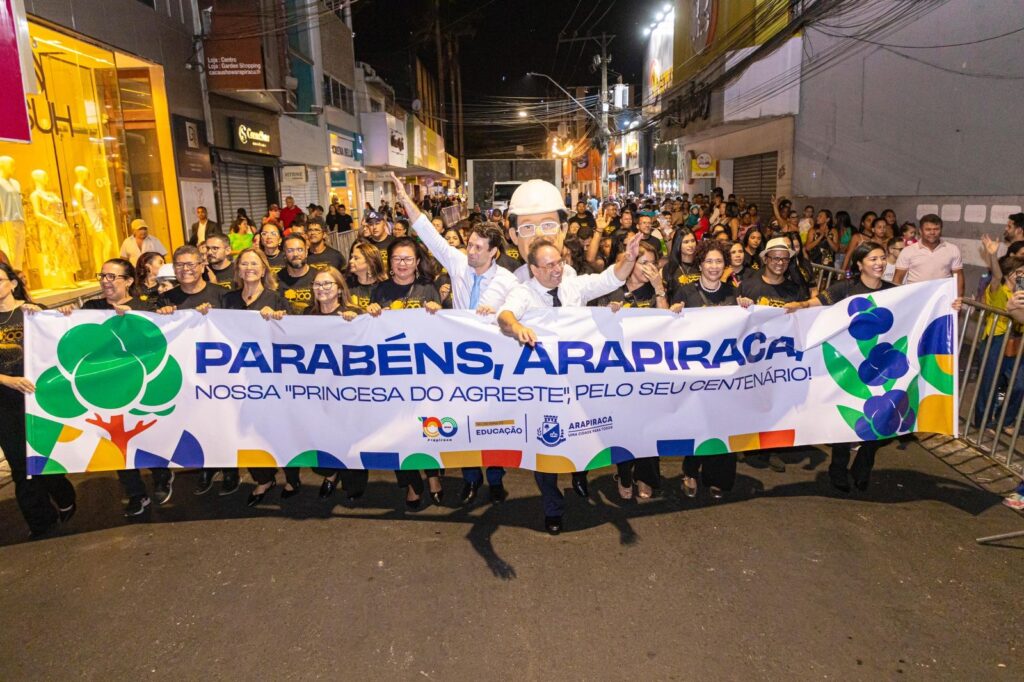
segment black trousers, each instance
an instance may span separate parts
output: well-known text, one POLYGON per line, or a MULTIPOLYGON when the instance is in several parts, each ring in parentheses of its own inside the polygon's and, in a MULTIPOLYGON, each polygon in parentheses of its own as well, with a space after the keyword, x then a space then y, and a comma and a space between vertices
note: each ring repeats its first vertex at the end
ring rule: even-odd
MULTIPOLYGON (((265 467, 267 468, 250 468, 249 473, 259 486, 270 482, 276 479, 277 468, 265 467)), ((300 469, 297 467, 284 467, 286 482, 296 488, 301 485, 300 476, 300 469)))
MULTIPOLYGON (((877 451, 893 440, 887 438, 886 440, 861 442, 852 466, 848 470, 855 483, 863 485, 868 484, 874 464, 877 451)), ((832 445, 832 455, 829 469, 829 473, 833 480, 846 482, 847 469, 851 455, 851 446, 857 443, 838 443, 832 445)))
MULTIPOLYGON (((401 487, 412 486, 413 490, 420 496, 424 490, 424 479, 419 470, 396 470, 395 473, 398 486, 401 487)), ((428 478, 442 475, 440 470, 423 470, 422 474, 428 478)))
POLYGON ((34 476, 30 479, 27 474, 27 458, 24 403, 18 404, 7 402, 0 404, 0 444, 11 470, 15 488, 15 497, 21 512, 31 531, 41 533, 58 521, 57 507, 65 509, 74 504, 76 497, 74 487, 63 474, 51 474, 34 476))
MULTIPOLYGON (((129 498, 147 496, 147 490, 142 478, 141 471, 136 469, 129 469, 127 470, 118 470, 117 473, 118 478, 126 494, 129 498)), ((169 480, 172 472, 168 469, 149 469, 155 485, 159 485, 169 480)))
POLYGON ((617 471, 620 483, 626 487, 632 486, 635 480, 642 482, 653 488, 660 488, 660 458, 654 457, 648 457, 622 462, 617 465, 617 471))
POLYGON ((700 482, 707 487, 716 487, 724 491, 730 491, 733 487, 735 482, 737 469, 737 461, 736 454, 689 456, 683 458, 683 475, 692 478, 700 477, 700 482))
POLYGON ((364 469, 344 469, 322 468, 317 467, 312 469, 315 474, 328 478, 337 477, 344 491, 351 494, 362 494, 367 488, 369 475, 369 471, 364 469))

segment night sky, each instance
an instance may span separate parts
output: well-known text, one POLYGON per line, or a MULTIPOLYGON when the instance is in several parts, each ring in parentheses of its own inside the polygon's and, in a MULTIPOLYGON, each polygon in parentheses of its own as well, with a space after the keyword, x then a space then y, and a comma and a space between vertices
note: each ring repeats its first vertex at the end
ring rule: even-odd
MULTIPOLYGON (((557 45, 560 32, 565 28, 565 36, 607 33, 616 35, 608 50, 612 56, 608 83, 614 84, 620 72, 624 83, 640 85, 645 39, 641 31, 664 4, 664 0, 470 0, 441 0, 443 26, 474 31, 474 36, 461 38, 461 59, 466 122, 467 158, 496 154, 509 155, 518 144, 544 145, 545 130, 536 123, 511 128, 483 125, 497 116, 474 106, 494 104, 493 96, 549 98, 565 102, 566 98, 544 79, 524 76, 527 71, 546 73, 571 91, 574 86, 591 86, 594 95, 600 82, 600 72, 590 71, 590 61, 599 48, 596 42, 557 45)), ((376 67, 383 76, 390 77, 388 67, 379 68, 417 42, 417 32, 433 46, 433 36, 421 33, 430 25, 433 0, 360 0, 353 5, 356 57, 376 67)), ((407 110, 410 103, 399 101, 407 110)), ((434 59, 432 51, 423 55, 434 59)))

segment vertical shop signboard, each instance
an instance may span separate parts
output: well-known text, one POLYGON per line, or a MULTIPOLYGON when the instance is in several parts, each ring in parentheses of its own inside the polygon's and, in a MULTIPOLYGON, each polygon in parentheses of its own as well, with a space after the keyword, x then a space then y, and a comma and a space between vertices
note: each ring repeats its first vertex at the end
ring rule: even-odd
POLYGON ((26 99, 25 81, 22 71, 22 61, 19 51, 18 35, 19 31, 19 18, 16 12, 16 0, 0 0, 0 92, 4 92, 4 97, 0 98, 0 139, 18 142, 31 142, 30 127, 26 99))

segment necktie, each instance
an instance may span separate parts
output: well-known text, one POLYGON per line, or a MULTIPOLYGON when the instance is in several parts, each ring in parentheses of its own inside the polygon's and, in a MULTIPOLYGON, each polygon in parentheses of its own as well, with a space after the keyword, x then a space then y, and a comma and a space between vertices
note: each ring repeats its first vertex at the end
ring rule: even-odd
POLYGON ((548 290, 549 295, 551 295, 553 301, 552 304, 553 307, 561 307, 562 303, 558 296, 558 287, 548 290))
POLYGON ((475 310, 478 306, 481 292, 480 292, 483 275, 473 273, 473 283, 470 294, 469 308, 475 310))

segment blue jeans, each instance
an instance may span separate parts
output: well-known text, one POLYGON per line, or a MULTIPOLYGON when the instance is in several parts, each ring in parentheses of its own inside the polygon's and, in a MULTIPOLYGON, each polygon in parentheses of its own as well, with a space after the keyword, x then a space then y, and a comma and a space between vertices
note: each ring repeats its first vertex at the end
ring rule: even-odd
MULTIPOLYGON (((1004 335, 992 337, 991 346, 984 360, 982 374, 979 383, 977 400, 975 408, 974 421, 975 426, 994 426, 999 416, 1002 406, 997 409, 994 405, 989 409, 988 424, 981 425, 986 403, 993 385, 993 381, 1008 380, 1016 357, 1003 357, 1003 350, 1004 335)), ((1012 389, 1008 390, 1006 420, 1006 424, 1014 425, 1024 394, 1024 359, 1018 371, 1012 389)))
MULTIPOLYGON (((505 474, 504 468, 500 467, 486 467, 486 476, 488 486, 495 486, 502 485, 503 478, 505 474)), ((475 486, 481 486, 483 479, 483 475, 480 468, 462 468, 463 478, 465 482, 475 486)))

